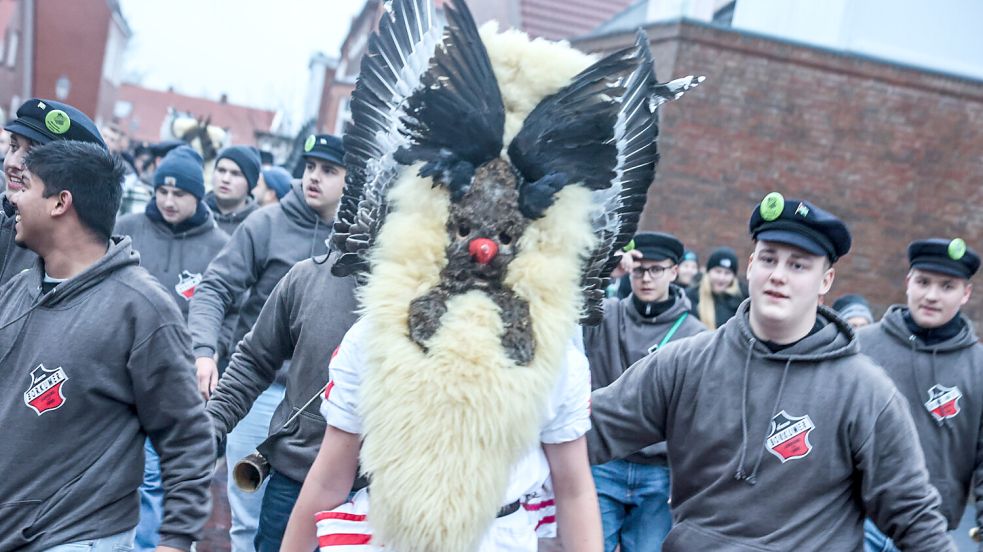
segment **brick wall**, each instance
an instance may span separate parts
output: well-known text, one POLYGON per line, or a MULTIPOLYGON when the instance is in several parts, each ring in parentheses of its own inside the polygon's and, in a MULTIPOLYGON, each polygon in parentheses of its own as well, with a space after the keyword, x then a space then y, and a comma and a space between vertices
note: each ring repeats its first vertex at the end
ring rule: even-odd
MULTIPOLYGON (((837 264, 837 277, 830 299, 852 291, 868 296, 878 317, 890 303, 904 302, 905 248, 913 238, 961 236, 978 251, 983 251, 983 83, 775 40, 708 25, 675 22, 647 28, 655 52, 658 74, 663 80, 692 73, 708 75, 706 83, 677 103, 663 107, 660 146, 662 160, 642 222, 642 229, 660 229, 677 234, 705 258, 716 245, 730 245, 745 255, 751 251, 746 226, 751 209, 768 191, 779 190, 787 197, 807 197, 839 215, 849 224, 855 240, 852 253, 837 264)), ((632 32, 583 40, 576 45, 588 51, 613 49, 634 39, 632 32)), ((983 276, 979 276, 977 293, 965 310, 978 326, 983 326, 983 276)))

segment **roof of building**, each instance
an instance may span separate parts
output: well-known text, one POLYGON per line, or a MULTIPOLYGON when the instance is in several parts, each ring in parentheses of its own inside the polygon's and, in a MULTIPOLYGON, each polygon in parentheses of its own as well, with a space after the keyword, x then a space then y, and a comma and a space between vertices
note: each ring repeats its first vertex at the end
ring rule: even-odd
POLYGON ((130 104, 129 114, 120 119, 120 124, 133 140, 155 142, 160 140, 161 127, 168 113, 168 108, 189 113, 197 117, 210 118, 210 123, 227 129, 232 144, 256 144, 255 132, 269 132, 274 120, 275 112, 211 99, 186 95, 170 91, 153 90, 132 84, 124 84, 120 86, 117 102, 126 102, 130 104))

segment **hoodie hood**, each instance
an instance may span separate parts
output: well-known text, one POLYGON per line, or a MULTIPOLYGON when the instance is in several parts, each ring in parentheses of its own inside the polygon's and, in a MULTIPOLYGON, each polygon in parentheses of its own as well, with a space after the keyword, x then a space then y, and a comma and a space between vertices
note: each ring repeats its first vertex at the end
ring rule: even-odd
MULTIPOLYGON (((72 300, 113 273, 129 266, 137 266, 141 263, 139 255, 132 247, 131 238, 127 236, 114 236, 110 241, 108 249, 105 255, 95 263, 77 275, 61 283, 48 293, 41 297, 38 304, 49 308, 72 300)), ((30 276, 39 291, 45 273, 43 259, 39 259, 30 276)))
POLYGON ((908 345, 916 351, 946 353, 968 348, 978 343, 979 339, 971 321, 960 312, 955 315, 963 321, 963 327, 954 337, 933 345, 926 345, 914 336, 905 322, 905 316, 909 309, 903 305, 892 305, 884 315, 881 322, 886 333, 891 336, 908 345))

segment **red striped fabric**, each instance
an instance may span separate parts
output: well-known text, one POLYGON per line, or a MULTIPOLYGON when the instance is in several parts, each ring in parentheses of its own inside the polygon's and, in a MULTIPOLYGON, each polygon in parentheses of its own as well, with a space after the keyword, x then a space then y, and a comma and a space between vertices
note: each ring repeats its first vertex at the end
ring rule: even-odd
POLYGON ((332 379, 328 384, 325 389, 324 395, 324 399, 327 400, 329 399, 330 393, 334 385, 334 381, 332 379))
POLYGON ((546 516, 541 518, 536 527, 537 531, 541 527, 548 524, 556 523, 555 515, 546 516))
POLYGON ((321 547, 363 545, 369 544, 371 540, 371 535, 365 534, 336 534, 323 535, 318 537, 318 546, 321 547))
POLYGON ((346 513, 345 512, 325 511, 315 514, 315 521, 321 521, 331 519, 349 521, 363 521, 366 519, 366 515, 346 513))
POLYGON ((537 511, 546 507, 555 506, 555 499, 550 499, 535 503, 524 503, 523 506, 527 511, 537 511))

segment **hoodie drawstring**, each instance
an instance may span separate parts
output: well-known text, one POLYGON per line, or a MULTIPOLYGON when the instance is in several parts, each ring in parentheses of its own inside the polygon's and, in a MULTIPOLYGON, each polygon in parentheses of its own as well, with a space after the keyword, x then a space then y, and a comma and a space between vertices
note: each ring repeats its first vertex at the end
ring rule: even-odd
MULTIPOLYGON (((748 431, 747 408, 747 400, 749 384, 749 367, 755 341, 753 337, 749 342, 749 349, 745 364, 744 385, 742 400, 742 448, 738 468, 735 474, 735 479, 745 481, 752 486, 756 484, 756 475, 765 454, 764 450, 759 451, 758 455, 750 474, 744 473, 744 463, 747 458, 747 453, 749 446, 747 435, 748 431)), ((775 402, 768 420, 769 425, 765 432, 766 440, 773 420, 778 413, 783 395, 788 373, 794 357, 789 357, 784 367, 775 402)))
POLYGON ((319 216, 315 218, 315 225, 311 240, 309 259, 314 257, 315 247, 317 239, 317 234, 319 226, 320 218, 319 216))
POLYGON ((753 351, 753 347, 756 341, 756 338, 751 338, 749 342, 748 352, 745 363, 744 370, 742 398, 742 438, 741 451, 739 459, 739 464, 734 476, 738 480, 742 480, 747 477, 743 470, 746 457, 748 438, 747 402, 749 383, 749 367, 753 351))

